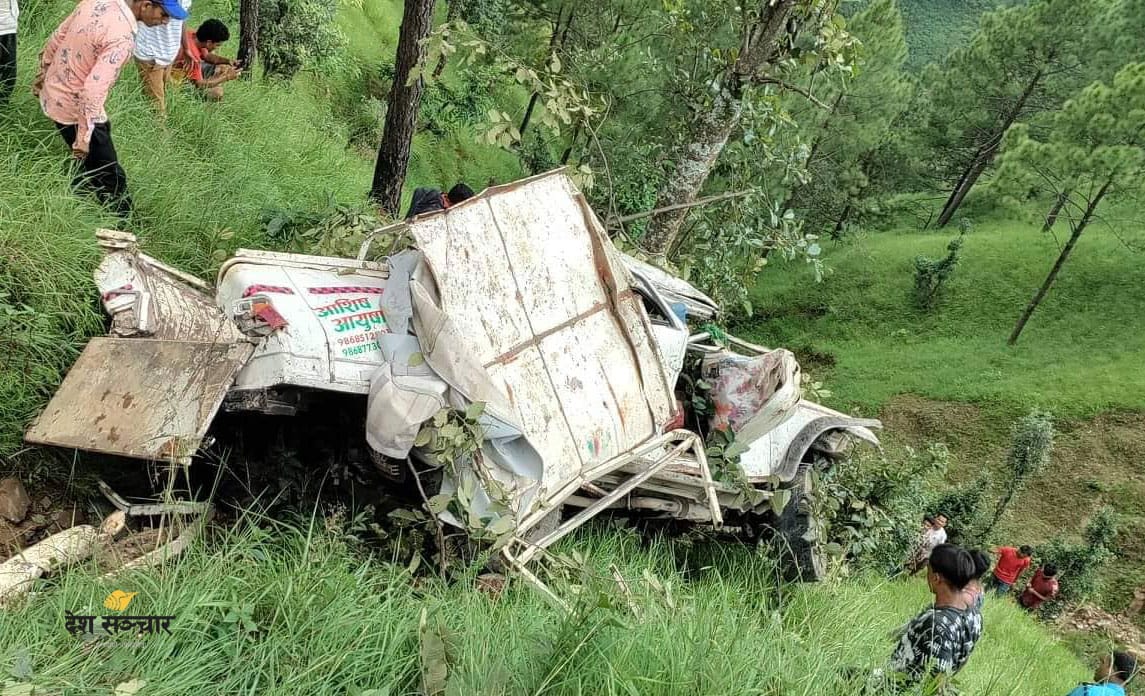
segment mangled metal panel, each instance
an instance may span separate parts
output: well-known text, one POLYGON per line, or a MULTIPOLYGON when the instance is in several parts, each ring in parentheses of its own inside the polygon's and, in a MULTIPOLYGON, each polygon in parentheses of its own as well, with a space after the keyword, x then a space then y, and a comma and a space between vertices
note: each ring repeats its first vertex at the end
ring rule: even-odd
POLYGON ((43 412, 24 435, 28 442, 151 460, 184 459, 194 455, 238 371, 254 349, 250 343, 206 343, 180 340, 96 338, 90 341, 43 412))
POLYGON ((627 269, 642 273, 670 303, 683 303, 689 317, 704 320, 710 320, 719 314, 720 310, 718 304, 708 296, 687 282, 641 260, 621 252, 620 256, 627 269))
POLYGON ((528 438, 540 449, 545 465, 542 488, 552 493, 581 478, 584 472, 625 452, 656 435, 675 414, 675 401, 647 318, 616 251, 567 175, 557 172, 494 188, 441 214, 415 219, 409 228, 432 271, 443 311, 456 323, 494 382, 501 386, 528 438))
POLYGON ((123 337, 142 336, 171 340, 233 342, 246 340, 240 331, 220 312, 204 282, 139 252, 135 235, 111 230, 98 230, 96 237, 107 253, 94 272, 94 279, 105 308, 112 318, 110 334, 123 337))
POLYGON ((856 440, 863 440, 877 447, 879 443, 871 428, 883 427, 879 420, 854 418, 812 402, 801 399, 788 418, 750 443, 749 448, 740 455, 740 465, 749 482, 762 483, 772 476, 778 476, 785 480, 792 477, 807 451, 814 447, 828 454, 836 454, 856 440))

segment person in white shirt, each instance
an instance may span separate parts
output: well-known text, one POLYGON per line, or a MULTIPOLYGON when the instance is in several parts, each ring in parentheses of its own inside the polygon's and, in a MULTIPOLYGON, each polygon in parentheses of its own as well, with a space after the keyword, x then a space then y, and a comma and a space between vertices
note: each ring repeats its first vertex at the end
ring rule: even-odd
MULTIPOLYGON (((184 21, 172 19, 167 25, 152 27, 140 26, 137 34, 134 55, 135 61, 139 70, 144 92, 155 101, 160 116, 165 118, 166 112, 165 96, 167 83, 170 81, 171 67, 179 52, 183 35, 184 21)), ((181 5, 186 12, 191 9, 191 0, 180 0, 181 5)))
POLYGON ((944 514, 938 514, 931 517, 929 516, 925 518, 919 542, 907 563, 906 568, 911 577, 925 567, 934 548, 941 544, 946 543, 947 537, 945 530, 948 520, 944 514))
POLYGON ((0 0, 0 105, 5 104, 8 100, 16 82, 17 58, 17 24, 19 13, 19 8, 17 0, 0 0))

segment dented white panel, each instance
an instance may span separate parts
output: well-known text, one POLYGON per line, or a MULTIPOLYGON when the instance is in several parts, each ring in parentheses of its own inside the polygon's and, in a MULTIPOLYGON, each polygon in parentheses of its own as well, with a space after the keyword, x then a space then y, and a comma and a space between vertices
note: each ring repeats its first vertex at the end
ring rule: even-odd
POLYGON ((241 252, 221 269, 217 297, 220 308, 231 318, 239 313, 245 301, 255 298, 265 299, 285 320, 287 325, 261 341, 253 357, 238 375, 236 389, 254 389, 282 385, 304 386, 363 394, 368 392, 370 376, 383 361, 377 338, 388 330, 380 306, 385 274, 359 270, 351 273, 343 260, 297 255, 241 252))
POLYGON ((566 175, 554 173, 495 188, 444 213, 422 217, 409 226, 435 278, 441 306, 464 335, 471 337, 479 358, 516 410, 526 435, 540 450, 545 462, 543 485, 548 492, 563 488, 589 468, 609 460, 656 435, 675 408, 650 325, 621 262, 609 256, 616 253, 566 175))
MULTIPOLYGON (((747 451, 741 453, 740 466, 750 482, 761 483, 768 477, 780 473, 784 458, 795 439, 804 428, 817 419, 827 417, 849 418, 846 415, 812 402, 801 400, 787 419, 751 443, 747 451)), ((877 446, 878 441, 874 434, 866 427, 855 425, 846 431, 877 446)))

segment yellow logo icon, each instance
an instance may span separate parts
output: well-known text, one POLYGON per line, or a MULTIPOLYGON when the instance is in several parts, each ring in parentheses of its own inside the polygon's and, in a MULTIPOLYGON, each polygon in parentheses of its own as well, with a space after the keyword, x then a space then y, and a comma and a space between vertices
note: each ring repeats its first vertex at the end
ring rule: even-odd
POLYGON ((132 600, 138 593, 134 592, 129 593, 121 590, 115 590, 104 600, 104 606, 108 609, 116 611, 121 611, 126 610, 132 600))

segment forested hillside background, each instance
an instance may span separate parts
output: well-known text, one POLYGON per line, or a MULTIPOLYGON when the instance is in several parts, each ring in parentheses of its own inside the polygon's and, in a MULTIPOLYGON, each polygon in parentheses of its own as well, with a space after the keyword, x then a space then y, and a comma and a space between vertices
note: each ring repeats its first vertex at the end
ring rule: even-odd
POLYGON ((0 457, 38 495, 91 497, 96 462, 25 447, 21 434, 104 319, 92 282, 97 227, 125 227, 139 236, 147 253, 208 279, 239 246, 349 255, 374 226, 403 214, 414 186, 484 186, 567 165, 620 247, 691 280, 727 310, 712 328, 796 352, 810 399, 884 421, 884 451, 824 483, 836 566, 824 586, 794 590, 775 581, 769 559, 749 550, 716 550, 692 540, 651 544, 604 524, 562 544, 600 579, 613 562, 642 582, 633 600, 649 619, 634 631, 613 621, 626 606, 594 606, 557 621, 526 588, 515 586, 497 603, 466 587, 409 578, 411 563, 370 551, 371 525, 355 511, 267 531, 241 528, 153 583, 155 596, 181 612, 228 618, 196 648, 157 641, 154 653, 106 660, 78 655, 63 636, 40 631, 68 607, 99 600, 83 575, 62 579, 54 603, 0 616, 0 657, 14 670, 27 653, 56 656, 20 678, 106 691, 121 679, 142 674, 171 693, 402 693, 420 688, 424 607, 441 609, 461 648, 450 660, 456 693, 697 693, 853 693, 845 668, 883 658, 885 634, 926 599, 917 585, 885 579, 906 552, 923 512, 947 510, 953 539, 969 545, 1030 544, 1066 569, 1063 597, 1035 624, 1011 607, 990 608, 995 626, 963 676, 973 694, 1065 693, 1090 670, 1082 661, 1110 646, 1106 637, 1072 637, 1080 659, 1057 643, 1068 631, 1050 622, 1086 603, 1125 611, 1145 569, 1145 373, 1139 361, 1145 338, 1142 183, 1145 166, 1145 5, 1142 0, 873 0, 839 5, 830 1, 554 0, 196 0, 191 24, 219 16, 233 28, 225 54, 239 52, 241 15, 257 16, 260 30, 243 41, 256 58, 252 79, 229 83, 220 104, 174 89, 166 122, 159 123, 129 65, 107 105, 138 210, 125 224, 70 190, 65 150, 29 90, 38 51, 73 4, 68 0, 22 2, 18 89, 0 119, 0 457), (173 656, 185 679, 155 665, 159 654, 173 656), (840 637, 840 616, 863 630, 840 637), (1053 441, 1030 456, 1022 443, 1053 441), (358 640, 363 625, 389 627, 358 640))

